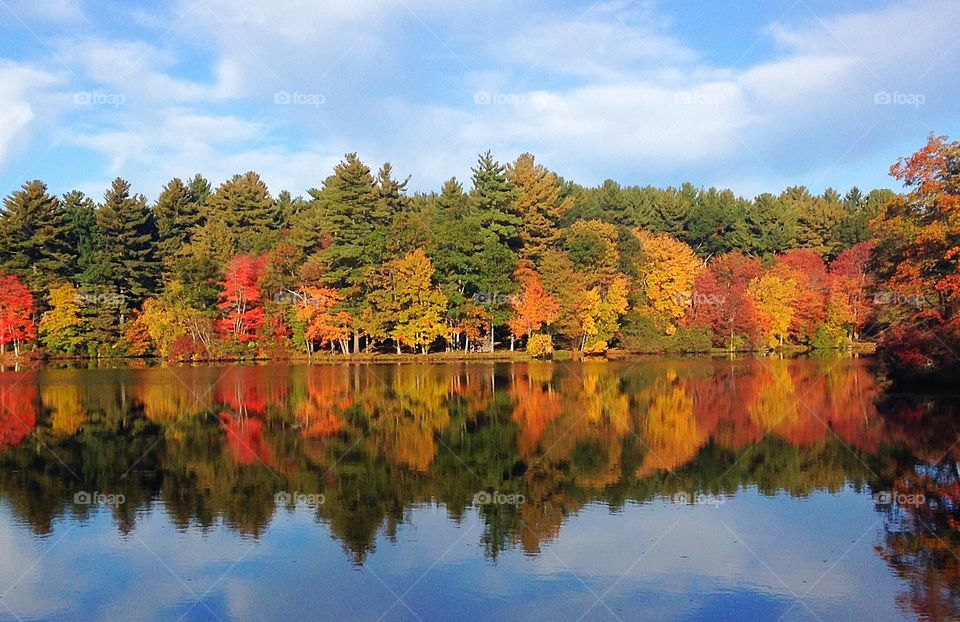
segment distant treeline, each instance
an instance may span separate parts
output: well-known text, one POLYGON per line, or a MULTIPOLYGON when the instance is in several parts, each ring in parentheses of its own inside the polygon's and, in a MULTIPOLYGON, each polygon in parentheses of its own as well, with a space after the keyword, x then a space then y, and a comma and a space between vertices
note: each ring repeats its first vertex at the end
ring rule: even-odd
POLYGON ((876 288, 871 268, 873 227, 899 199, 889 190, 811 193, 802 186, 745 200, 729 191, 683 184, 680 188, 624 187, 610 180, 592 189, 564 180, 525 154, 505 165, 487 153, 477 159, 469 190, 452 178, 438 192, 409 194, 388 163, 375 173, 354 154, 348 154, 320 186, 297 198, 284 190, 274 198, 256 172, 234 176, 215 189, 201 176, 171 180, 152 204, 121 178, 114 181, 99 203, 76 190, 57 198, 42 181, 31 181, 5 198, 0 218, 0 344, 53 355, 156 355, 177 359, 266 356, 318 352, 487 351, 521 346, 540 356, 558 347, 600 354, 614 345, 640 351, 768 348, 789 345, 842 347, 881 322, 876 306, 901 307, 901 293, 876 288))

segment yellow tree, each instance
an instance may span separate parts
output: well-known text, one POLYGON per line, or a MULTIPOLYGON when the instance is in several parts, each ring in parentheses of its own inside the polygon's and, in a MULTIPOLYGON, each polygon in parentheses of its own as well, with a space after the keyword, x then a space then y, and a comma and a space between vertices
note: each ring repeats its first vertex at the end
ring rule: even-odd
POLYGON ((643 254, 638 266, 641 287, 651 309, 662 322, 666 333, 670 335, 676 331, 677 323, 691 306, 694 282, 704 267, 703 263, 688 245, 669 235, 655 235, 639 230, 634 233, 641 243, 643 254))
POLYGON ((560 309, 559 301, 546 292, 539 275, 528 262, 521 262, 514 275, 520 286, 520 293, 513 297, 511 301, 513 316, 508 323, 511 333, 511 350, 514 350, 514 339, 524 337, 529 338, 536 331, 557 319, 560 309))
POLYGON ((794 317, 796 300, 798 295, 798 283, 790 274, 789 270, 773 269, 751 280, 748 289, 748 295, 754 302, 760 321, 759 330, 771 346, 783 345, 794 317))
POLYGON ((619 330, 619 319, 628 309, 628 296, 629 290, 627 278, 618 274, 607 287, 595 286, 585 294, 579 308, 579 317, 581 333, 580 342, 580 350, 589 353, 601 353, 607 350, 610 342, 616 335, 619 330))
POLYGON ((534 156, 525 152, 517 158, 516 162, 507 167, 507 176, 514 184, 517 191, 515 206, 521 218, 520 238, 522 245, 519 253, 522 258, 538 260, 547 249, 556 244, 561 235, 558 224, 563 215, 572 205, 572 198, 564 197, 561 181, 558 176, 541 165, 536 164, 534 156))
POLYGON ((40 340, 49 349, 58 352, 69 354, 74 354, 78 353, 84 341, 82 336, 84 321, 82 316, 78 290, 70 284, 63 284, 50 287, 48 299, 50 310, 43 314, 39 323, 40 340))
POLYGON ((435 271, 430 259, 421 247, 401 257, 385 264, 381 270, 379 287, 370 296, 372 318, 369 322, 375 329, 377 336, 393 339, 399 354, 402 346, 419 347, 424 353, 432 342, 446 334, 444 318, 449 299, 431 282, 435 271))

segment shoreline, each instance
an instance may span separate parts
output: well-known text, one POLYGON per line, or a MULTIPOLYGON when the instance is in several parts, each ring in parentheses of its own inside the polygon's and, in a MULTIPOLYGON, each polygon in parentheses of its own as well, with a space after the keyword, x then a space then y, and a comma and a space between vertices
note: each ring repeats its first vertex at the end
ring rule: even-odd
POLYGON ((611 349, 602 355, 589 355, 578 351, 556 350, 552 356, 539 358, 528 355, 525 351, 498 351, 490 353, 438 352, 424 354, 404 353, 317 354, 311 357, 300 355, 277 357, 214 358, 191 360, 174 360, 152 357, 117 356, 113 357, 44 357, 26 353, 18 357, 8 355, 0 358, 0 371, 10 367, 45 368, 64 366, 109 367, 113 368, 171 366, 292 364, 325 365, 365 363, 451 363, 474 362, 509 363, 528 362, 615 362, 636 360, 677 359, 740 359, 782 357, 786 358, 856 356, 873 356, 876 344, 864 342, 847 348, 818 350, 801 347, 791 347, 774 350, 756 351, 731 351, 723 349, 714 349, 708 352, 689 353, 673 352, 648 353, 611 349))

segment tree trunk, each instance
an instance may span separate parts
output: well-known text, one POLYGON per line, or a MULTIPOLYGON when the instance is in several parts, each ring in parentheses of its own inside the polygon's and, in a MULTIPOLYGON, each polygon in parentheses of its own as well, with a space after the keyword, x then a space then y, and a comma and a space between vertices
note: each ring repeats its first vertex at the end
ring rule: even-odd
POLYGON ((515 351, 515 339, 513 335, 511 333, 510 340, 510 351, 513 352, 515 351))
POLYGON ((401 350, 401 346, 399 341, 397 341, 395 342, 396 350, 396 354, 400 355, 402 353, 401 350))
POLYGON ((353 333, 353 353, 355 354, 359 353, 359 348, 360 338, 359 331, 355 330, 353 333))
POLYGON ((490 329, 490 351, 491 353, 495 351, 495 343, 494 326, 491 320, 489 327, 490 329))

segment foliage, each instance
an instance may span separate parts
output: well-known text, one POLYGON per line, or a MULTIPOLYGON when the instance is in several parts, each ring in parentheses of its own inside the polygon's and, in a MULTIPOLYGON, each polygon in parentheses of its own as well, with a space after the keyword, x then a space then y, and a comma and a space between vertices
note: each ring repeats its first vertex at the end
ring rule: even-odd
POLYGON ((530 336, 527 342, 527 353, 534 358, 548 358, 553 354, 554 349, 551 335, 545 334, 536 334, 530 336))
POLYGON ((23 344, 31 341, 35 338, 37 330, 33 320, 33 315, 35 310, 33 297, 29 290, 16 275, 0 273, 0 354, 4 354, 8 345, 12 344, 15 354, 19 355, 23 344))

